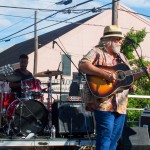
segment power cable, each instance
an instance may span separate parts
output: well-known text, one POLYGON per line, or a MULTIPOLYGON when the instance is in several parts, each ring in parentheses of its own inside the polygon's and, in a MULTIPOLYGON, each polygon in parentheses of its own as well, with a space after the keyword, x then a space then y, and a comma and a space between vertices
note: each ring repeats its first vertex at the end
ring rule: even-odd
MULTIPOLYGON (((46 17, 40 20, 37 23, 32 24, 10 35, 9 35, 1 39, 0 39, 1 41, 20 32, 21 32, 35 25, 34 25, 39 23, 59 13, 58 13, 63 11, 66 10, 66 8, 56 12, 56 13, 53 14, 46 17)), ((77 5, 70 7, 69 8, 73 8, 89 2, 94 0, 89 0, 78 4, 77 5)), ((68 9, 68 8, 67 9, 68 9)))
MULTIPOLYGON (((29 34, 33 33, 35 31, 30 31, 32 32, 25 33, 11 38, 6 40, 2 40, 6 42, 11 40, 12 39, 16 38, 29 34)), ((60 24, 60 22, 58 23, 57 23, 44 27, 37 30, 38 31, 51 27, 55 25, 60 24)), ((87 14, 87 12, 82 14, 81 14, 73 17, 65 20, 61 22, 62 23, 68 20, 73 19, 82 15, 87 14)), ((1 40, 0 42, 2 42, 1 40)))
MULTIPOLYGON (((32 24, 14 33, 9 35, 10 36, 3 37, 5 38, 0 39, 1 41, 9 37, 14 35, 27 29, 35 25, 35 23, 33 24, 32 24)), ((39 23, 48 18, 53 16, 57 14, 59 12, 57 12, 53 14, 43 19, 42 19, 36 23, 38 23, 39 23)))
MULTIPOLYGON (((23 29, 8 36, 1 39, 0 40, 2 41, 7 38, 16 34, 24 30, 25 30, 30 27, 34 25, 35 25, 35 23, 23 29)), ((74 8, 83 4, 87 3, 91 1, 92 1, 94 0, 90 0, 83 2, 71 7, 68 8, 74 8)), ((38 23, 44 20, 45 20, 53 15, 54 15, 60 12, 60 11, 59 11, 55 13, 37 22, 38 23)), ((113 3, 109 3, 100 7, 99 8, 99 9, 108 5, 112 4, 113 3)), ((61 11, 66 10, 66 8, 62 10, 61 11)), ((4 41, 9 41, 10 39, 6 40, 4 41)), ((27 34, 23 34, 21 35, 25 35, 27 34)), ((116 0, 119 1, 121 0, 116 0)), ((28 32, 31 33, 33 32, 28 32)), ((15 36, 18 37, 20 36, 15 36)), ((12 39, 12 38, 11 37, 11 39, 12 39)))
MULTIPOLYGON (((9 15, 5 15, 6 16, 10 16, 17 17, 26 18, 22 20, 6 28, 1 30, 0 32, 4 31, 16 25, 16 24, 20 24, 18 23, 22 22, 27 19, 34 19, 36 18, 26 17, 17 16, 9 15)), ((47 8, 51 6, 54 6, 52 5, 48 6, 47 8)), ((4 15, 4 14, 0 14, 0 15, 4 15)), ((32 14, 31 16, 33 16, 32 14)))
MULTIPOLYGON (((47 9, 33 8, 28 8, 30 7, 26 8, 28 7, 22 7, 8 6, 0 5, 0 7, 7 8, 19 9, 23 9, 34 10, 47 11, 59 11, 61 10, 47 9)), ((89 0, 84 2, 83 2, 76 5, 71 8, 73 8, 84 4, 88 2, 92 1, 94 0, 89 0)))
MULTIPOLYGON (((70 18, 63 21, 57 21, 57 20, 48 20, 48 21, 55 21, 55 22, 58 22, 58 23, 54 24, 38 29, 38 31, 45 29, 45 28, 49 28, 49 27, 59 24, 60 23, 82 24, 82 25, 89 25, 89 26, 103 26, 104 27, 104 25, 97 25, 97 24, 86 24, 86 23, 80 23, 80 22, 76 22, 74 23, 74 22, 68 22, 67 20, 70 20, 79 16, 75 16, 76 17, 70 18)), ((5 40, 7 42, 7 41, 10 41, 10 40, 18 37, 21 37, 21 36, 27 35, 27 34, 33 33, 34 31, 28 32, 28 33, 26 33, 13 37, 12 38, 5 40)), ((125 29, 129 29, 129 28, 125 28, 125 29)), ((81 15, 84 15, 84 13, 82 14, 81 15)), ((147 33, 150 33, 150 32, 147 32, 147 33)), ((86 14, 86 13, 85 13, 86 14)), ((80 16, 80 15, 79 15, 80 16)))
POLYGON ((35 8, 31 8, 27 7, 29 8, 25 7, 20 7, 10 6, 6 6, 0 5, 0 7, 5 8, 19 9, 25 9, 29 10, 40 11, 38 10, 43 11, 57 11, 59 10, 46 9, 35 8))

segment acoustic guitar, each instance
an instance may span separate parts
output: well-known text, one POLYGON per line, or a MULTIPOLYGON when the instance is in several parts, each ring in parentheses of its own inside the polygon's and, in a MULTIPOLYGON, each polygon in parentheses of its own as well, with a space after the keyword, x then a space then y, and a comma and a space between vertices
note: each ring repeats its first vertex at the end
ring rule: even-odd
POLYGON ((114 66, 100 66, 102 65, 95 66, 102 69, 107 70, 115 74, 116 75, 116 79, 115 82, 110 82, 98 76, 88 75, 86 75, 87 83, 90 90, 92 94, 98 98, 104 98, 109 96, 120 90, 129 88, 129 87, 133 82, 134 80, 133 75, 136 74, 145 72, 145 69, 147 68, 139 68, 134 70, 130 70, 130 69, 126 64, 122 63, 121 63, 114 66))

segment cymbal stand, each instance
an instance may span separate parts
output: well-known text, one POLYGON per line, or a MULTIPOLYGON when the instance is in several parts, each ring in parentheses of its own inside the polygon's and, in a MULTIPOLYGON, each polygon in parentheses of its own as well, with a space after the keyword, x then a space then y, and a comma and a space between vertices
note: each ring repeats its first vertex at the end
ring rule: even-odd
POLYGON ((22 79, 21 82, 21 89, 22 89, 24 95, 22 96, 26 99, 29 99, 29 85, 26 83, 24 86, 22 79), (25 91, 23 91, 24 90, 25 88, 25 91))
POLYGON ((62 84, 64 81, 64 79, 61 73, 60 78, 60 102, 62 102, 62 84))
POLYGON ((48 92, 47 90, 48 94, 47 103, 47 107, 49 114, 49 123, 48 124, 50 128, 52 124, 52 75, 50 75, 49 77, 48 88, 48 92))
POLYGON ((4 83, 0 84, 1 90, 1 96, 0 100, 1 100, 0 106, 1 112, 0 111, 1 114, 5 113, 6 110, 5 109, 7 108, 3 108, 3 104, 4 92, 5 83, 3 82, 4 83))
POLYGON ((49 76, 48 89, 47 93, 48 92, 47 104, 47 108, 50 112, 52 108, 51 103, 52 105, 52 84, 51 79, 52 81, 52 76, 49 76))
POLYGON ((0 104, 0 112, 1 110, 0 115, 0 129, 2 126, 2 120, 3 116, 6 111, 6 108, 3 108, 3 104, 4 92, 5 83, 3 82, 4 83, 0 84, 1 89, 1 93, 0 104))

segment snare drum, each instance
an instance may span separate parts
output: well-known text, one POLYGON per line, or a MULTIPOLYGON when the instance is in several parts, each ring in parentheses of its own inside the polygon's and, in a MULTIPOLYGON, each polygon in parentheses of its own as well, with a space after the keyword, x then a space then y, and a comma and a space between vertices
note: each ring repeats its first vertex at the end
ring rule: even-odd
POLYGON ((6 117, 9 125, 10 122, 12 127, 16 133, 21 131, 21 133, 27 135, 30 133, 40 133, 46 126, 48 122, 48 112, 44 105, 40 102, 35 100, 29 100, 25 101, 21 99, 20 100, 16 99, 18 100, 13 101, 9 106, 6 113, 6 117))
POLYGON ((0 93, 0 101, 1 107, 1 111, 4 111, 5 112, 10 104, 16 99, 16 93, 4 92, 5 93, 0 93))
POLYGON ((31 78, 33 79, 29 79, 22 81, 22 93, 25 94, 32 95, 37 93, 41 93, 41 84, 40 80, 36 79, 35 79, 31 78))

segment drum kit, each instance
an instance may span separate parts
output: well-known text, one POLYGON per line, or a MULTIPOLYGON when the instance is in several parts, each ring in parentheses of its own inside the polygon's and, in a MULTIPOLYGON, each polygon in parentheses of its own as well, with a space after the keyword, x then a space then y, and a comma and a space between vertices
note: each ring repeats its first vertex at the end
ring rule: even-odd
POLYGON ((52 85, 60 84, 58 83, 52 83, 52 76, 55 76, 62 75, 62 71, 51 71, 47 70, 47 71, 36 73, 34 76, 35 78, 25 80, 21 81, 21 88, 23 96, 22 98, 17 98, 16 93, 8 92, 4 92, 4 84, 3 83, 6 82, 11 82, 20 81, 20 77, 15 75, 16 74, 12 74, 8 76, 6 75, 5 77, 0 75, 0 80, 4 82, 2 83, 0 86, 2 90, 1 89, 0 98, 0 127, 1 129, 5 129, 7 135, 25 135, 25 136, 31 133, 37 134, 41 134, 46 126, 49 126, 49 122, 51 118, 50 116, 49 118, 49 113, 51 113, 53 100, 52 102, 52 85), (49 82, 43 84, 47 86, 47 90, 46 92, 48 95, 47 101, 47 105, 44 104, 42 91, 41 84, 40 80, 36 79, 36 77, 47 77, 49 78, 49 82))

